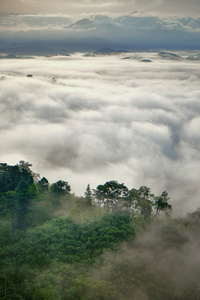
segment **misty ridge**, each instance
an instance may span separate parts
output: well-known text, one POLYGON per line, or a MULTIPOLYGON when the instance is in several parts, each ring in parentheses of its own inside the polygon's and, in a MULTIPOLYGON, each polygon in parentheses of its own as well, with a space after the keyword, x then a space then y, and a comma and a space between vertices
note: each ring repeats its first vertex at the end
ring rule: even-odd
POLYGON ((1 299, 92 299, 143 300, 150 299, 198 300, 200 295, 199 278, 200 273, 199 256, 199 244, 200 208, 182 218, 172 218, 171 214, 173 201, 165 190, 160 196, 155 196, 147 186, 141 186, 138 190, 134 188, 129 190, 124 184, 113 180, 100 184, 93 190, 87 185, 84 196, 80 197, 71 192, 70 184, 62 180, 49 184, 48 179, 34 172, 30 163, 21 160, 17 165, 0 164, 0 213, 1 217, 0 228, 1 263, 0 286, 1 299))

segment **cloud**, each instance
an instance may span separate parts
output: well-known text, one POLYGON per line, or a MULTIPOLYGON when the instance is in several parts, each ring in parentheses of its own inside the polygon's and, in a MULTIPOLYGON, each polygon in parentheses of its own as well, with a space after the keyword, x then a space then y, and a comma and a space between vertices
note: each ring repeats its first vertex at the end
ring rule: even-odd
MULTIPOLYGON (((1 52, 6 52, 10 51, 14 53, 18 53, 27 49, 28 53, 34 48, 38 52, 46 47, 47 51, 53 51, 58 48, 63 51, 70 51, 73 43, 69 42, 69 38, 78 39, 80 43, 79 48, 76 44, 76 50, 81 51, 84 43, 89 43, 88 39, 106 39, 106 43, 110 44, 114 47, 129 49, 198 49, 200 45, 199 39, 200 35, 200 18, 193 18, 189 17, 185 18, 164 18, 156 15, 142 14, 121 14, 117 16, 108 14, 88 14, 86 18, 79 18, 69 17, 69 15, 59 15, 17 14, 1 14, 0 23, 0 38, 3 39, 1 48, 1 52), (36 44, 29 44, 35 40, 36 44), (19 44, 20 42, 23 43, 27 42, 28 44, 19 44), (50 40, 52 44, 47 44, 50 40), (38 43, 40 40, 40 46, 38 43)), ((90 44, 94 47, 96 42, 90 44)), ((98 45, 96 45, 96 50, 98 49, 98 45)))
POLYGON ((199 209, 192 214, 188 214, 186 218, 178 221, 174 221, 162 218, 155 220, 149 224, 144 233, 137 235, 131 243, 122 245, 114 254, 109 252, 103 254, 102 267, 92 271, 90 275, 93 279, 112 282, 112 286, 116 293, 115 299, 120 299, 122 296, 127 299, 155 299, 156 292, 161 298, 173 299, 177 295, 182 299, 190 297, 192 295, 199 297, 198 286, 197 284, 199 276, 199 232, 197 228, 199 227, 199 209), (121 277, 125 278, 123 285, 121 282, 121 277))
POLYGON ((159 15, 194 16, 198 16, 200 12, 199 4, 198 0, 192 0, 189 2, 186 0, 176 0, 172 1, 164 0, 155 0, 151 1, 145 0, 137 0, 133 1, 127 0, 106 0, 102 1, 98 0, 84 0, 86 1, 78 0, 73 1, 71 0, 66 1, 62 0, 52 1, 54 0, 8 0, 1 0, 0 7, 0 11, 4 12, 13 13, 42 13, 46 14, 51 13, 65 13, 77 16, 81 14, 104 12, 115 13, 127 13, 133 11, 144 10, 148 12, 155 12, 159 15))
MULTIPOLYGON (((95 189, 97 185, 113 179, 124 183, 130 188, 138 188, 142 185, 146 185, 152 188, 152 192, 159 194, 166 189, 172 198, 172 204, 177 215, 193 210, 198 206, 196 194, 200 193, 198 179, 200 174, 197 167, 199 159, 199 137, 197 128, 200 122, 199 117, 199 92, 198 63, 186 60, 174 61, 163 59, 156 53, 133 53, 131 61, 122 59, 125 55, 92 57, 84 57, 80 54, 74 54, 70 57, 58 57, 46 58, 1 60, 1 72, 0 77, 4 77, 0 82, 0 136, 2 143, 0 151, 1 161, 11 164, 15 164, 22 159, 32 163, 34 171, 54 182, 60 179, 67 180, 72 187, 72 191, 78 194, 83 194, 88 183, 95 189), (141 62, 142 57, 151 59, 152 63, 148 64, 141 62), (29 73, 33 74, 32 78, 25 77, 29 73)), ((187 57, 188 53, 181 53, 182 57, 187 57)))
POLYGON ((143 29, 150 30, 172 30, 195 31, 200 31, 200 18, 193 18, 189 17, 181 18, 174 18, 176 17, 166 18, 160 17, 153 15, 146 14, 142 12, 136 11, 136 12, 125 14, 121 14, 117 16, 112 16, 108 14, 94 14, 88 15, 88 18, 78 18, 74 23, 74 19, 69 17, 69 15, 57 15, 27 14, 2 14, 0 24, 1 29, 25 30, 38 29, 64 29, 62 28, 75 30, 80 29, 86 29, 94 27, 98 30, 105 29, 114 30, 114 29, 127 31, 130 30, 139 30, 143 29))

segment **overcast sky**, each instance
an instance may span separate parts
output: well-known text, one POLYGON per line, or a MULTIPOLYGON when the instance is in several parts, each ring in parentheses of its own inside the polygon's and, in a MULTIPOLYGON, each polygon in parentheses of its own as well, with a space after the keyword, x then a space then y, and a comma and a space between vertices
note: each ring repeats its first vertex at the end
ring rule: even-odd
POLYGON ((145 0, 125 1, 118 0, 108 1, 78 1, 80 0, 71 1, 61 0, 57 1, 45 0, 41 1, 37 0, 0 0, 0 38, 2 38, 10 43, 20 42, 26 42, 34 40, 63 40, 71 38, 81 39, 94 38, 102 38, 117 45, 121 48, 130 49, 199 49, 200 45, 200 6, 198 0, 159 0, 149 1, 145 0), (85 21, 79 21, 86 19, 85 21))
POLYGON ((99 13, 103 12, 118 13, 128 13, 132 11, 139 10, 144 10, 147 12, 155 12, 158 14, 170 15, 174 15, 198 16, 200 12, 199 0, 150 0, 129 0, 87 0, 59 0, 55 1, 49 0, 1 0, 0 5, 0 9, 2 12, 17 13, 34 13, 51 14, 58 13, 63 14, 63 13, 71 15, 75 14, 75 15, 87 13, 99 13))
POLYGON ((33 170, 48 178, 51 183, 60 179, 68 181, 72 187, 72 191, 79 195, 83 195, 88 183, 94 188, 99 184, 103 184, 110 179, 125 183, 129 188, 138 188, 142 185, 146 185, 152 188, 152 192, 159 196, 165 189, 169 192, 176 215, 197 209, 200 189, 199 182, 200 175, 199 158, 200 137, 199 132, 200 120, 199 115, 200 109, 199 100, 200 96, 199 83, 199 60, 194 60, 195 57, 176 61, 162 58, 156 53, 132 53, 130 59, 123 59, 124 55, 114 56, 84 57, 80 54, 75 54, 70 57, 57 57, 48 58, 1 60, 0 101, 0 134, 1 144, 0 153, 1 161, 11 164, 15 164, 22 160, 28 161, 33 164, 33 170), (33 73, 33 78, 26 78, 27 73, 33 73), (142 62, 143 59, 152 59, 151 63, 142 62))
POLYGON ((55 1, 51 0, 0 0, 0 11, 4 12, 13 13, 34 13, 51 14, 58 13, 63 14, 76 15, 88 13, 100 13, 104 12, 117 13, 129 13, 136 10, 144 10, 148 12, 165 15, 175 15, 179 16, 182 15, 196 17, 200 14, 200 9, 199 0, 150 0, 152 1, 146 0, 95 0, 59 0, 55 1))

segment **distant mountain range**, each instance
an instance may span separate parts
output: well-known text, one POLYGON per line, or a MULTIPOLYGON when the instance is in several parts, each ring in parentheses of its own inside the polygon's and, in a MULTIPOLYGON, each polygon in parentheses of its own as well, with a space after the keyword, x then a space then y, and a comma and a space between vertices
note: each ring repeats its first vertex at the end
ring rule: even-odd
MULTIPOLYGON (((98 49, 108 49, 109 47, 120 48, 120 45, 117 45, 104 39, 93 37, 95 38, 79 39, 75 39, 71 38, 60 41, 48 41, 34 40, 29 42, 7 43, 3 41, 0 41, 1 46, 0 47, 0 53, 6 53, 12 55, 56 55, 60 54, 65 55, 75 52, 85 52, 98 51, 98 49)), ((112 50, 113 52, 118 50, 112 50)))
MULTIPOLYGON (((123 59, 135 59, 135 56, 131 55, 136 51, 129 49, 122 49, 121 46, 110 42, 105 39, 95 38, 90 38, 86 39, 67 39, 61 42, 55 41, 37 41, 39 40, 23 43, 10 43, 12 44, 1 43, 0 52, 0 58, 8 59, 27 58, 31 58, 31 56, 52 56, 59 55, 68 56, 75 52, 84 52, 83 56, 88 57, 103 55, 112 55, 123 54, 131 56, 124 56, 123 59)), ((172 60, 185 60, 200 61, 200 52, 198 51, 190 54, 184 58, 179 55, 175 53, 165 51, 161 51, 157 50, 158 54, 161 59, 172 60)), ((141 59, 141 62, 153 62, 149 59, 141 59)), ((145 51, 143 49, 138 50, 145 51)), ((155 50, 149 50, 152 51, 157 51, 155 50)))
POLYGON ((65 17, 30 15, 4 14, 0 14, 0 53, 6 53, 12 55, 55 55, 60 54, 65 55, 74 52, 90 52, 97 51, 104 48, 103 52, 110 52, 104 49, 113 49, 114 51, 145 50, 153 49, 158 51, 163 49, 168 50, 196 50, 200 49, 200 18, 195 19, 191 18, 182 18, 166 19, 153 16, 124 15, 116 17, 112 17, 105 15, 95 15, 75 21, 65 17))

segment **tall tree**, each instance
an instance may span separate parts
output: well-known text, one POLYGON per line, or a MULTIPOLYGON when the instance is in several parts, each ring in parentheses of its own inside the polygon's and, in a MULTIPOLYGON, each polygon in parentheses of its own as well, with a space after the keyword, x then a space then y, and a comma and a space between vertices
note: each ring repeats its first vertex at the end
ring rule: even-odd
POLYGON ((160 195, 162 196, 156 197, 155 206, 156 210, 156 214, 157 216, 160 212, 161 211, 165 211, 165 213, 169 213, 172 209, 172 205, 169 204, 168 201, 170 198, 169 199, 168 194, 166 191, 162 191, 164 192, 160 195))
POLYGON ((40 178, 40 175, 39 174, 32 171, 30 167, 33 167, 31 166, 33 165, 28 162, 23 161, 25 160, 20 160, 18 165, 20 170, 22 171, 25 170, 32 175, 34 182, 38 182, 40 178))
MULTIPOLYGON (((51 193, 53 197, 53 198, 58 200, 62 197, 64 196, 68 196, 70 191, 71 191, 71 188, 69 184, 68 183, 68 182, 61 180, 60 180, 55 183, 51 184, 50 189, 51 193)), ((58 202, 57 202, 58 204, 60 203, 58 202)))
POLYGON ((129 214, 131 214, 131 211, 134 211, 136 206, 137 206, 137 203, 139 199, 139 194, 137 189, 133 188, 132 189, 128 191, 127 195, 124 197, 123 208, 127 211, 128 211, 129 214))
POLYGON ((92 205, 92 192, 90 186, 90 184, 88 184, 85 192, 85 201, 87 205, 92 205))
POLYGON ((152 207, 154 203, 154 196, 151 192, 151 189, 145 186, 141 186, 138 191, 138 196, 139 196, 137 200, 136 207, 140 212, 141 214, 144 218, 145 219, 149 218, 152 212, 152 207))
POLYGON ((47 190, 48 192, 49 184, 48 180, 44 177, 39 181, 38 181, 37 185, 38 189, 39 192, 43 194, 43 192, 44 194, 47 190))
POLYGON ((104 207, 105 205, 108 213, 110 209, 112 213, 113 211, 117 209, 117 205, 119 202, 121 206, 120 200, 124 199, 128 192, 128 188, 123 184, 125 183, 119 183, 116 181, 112 180, 107 182, 103 185, 98 185, 96 189, 94 192, 96 199, 102 203, 103 203, 104 207))
POLYGON ((9 210, 12 220, 12 225, 13 229, 17 228, 22 229, 27 228, 31 224, 33 217, 33 212, 31 206, 31 201, 37 197, 36 189, 34 183, 33 175, 29 168, 30 164, 22 162, 18 165, 12 166, 5 164, 0 164, 0 195, 2 212, 4 213, 3 210, 9 210))

